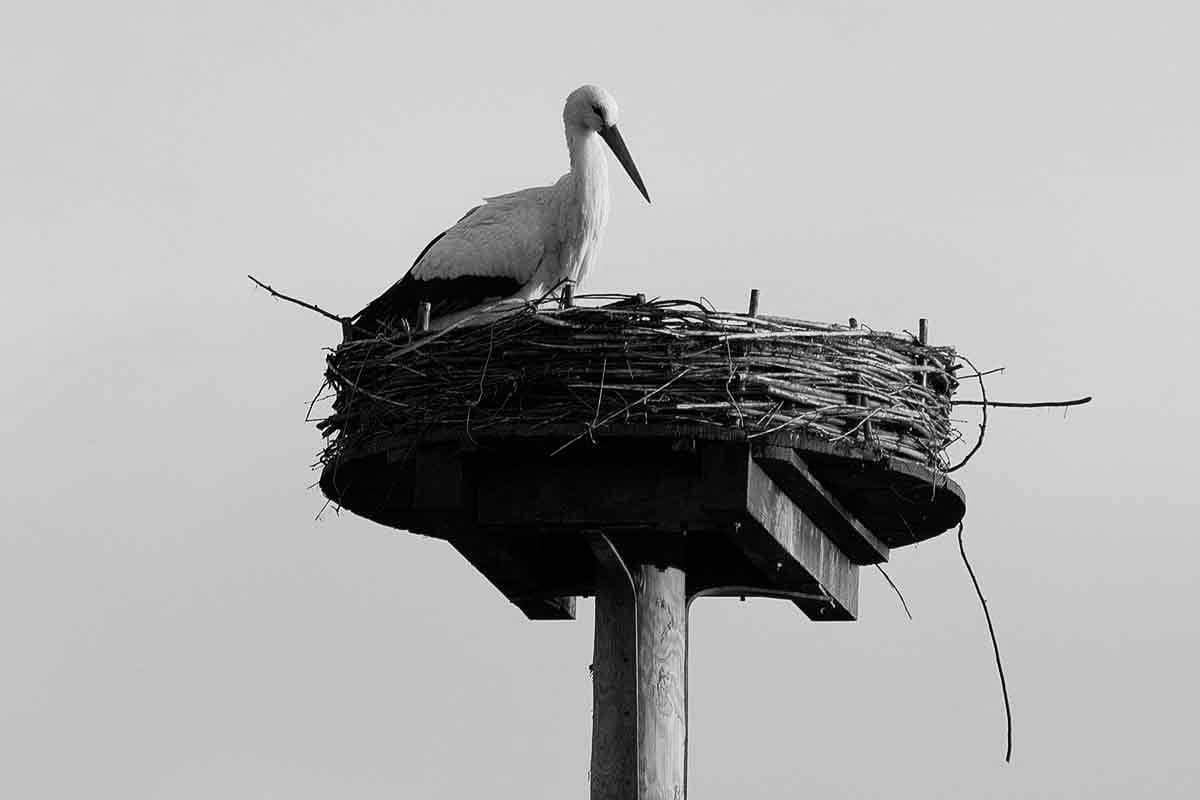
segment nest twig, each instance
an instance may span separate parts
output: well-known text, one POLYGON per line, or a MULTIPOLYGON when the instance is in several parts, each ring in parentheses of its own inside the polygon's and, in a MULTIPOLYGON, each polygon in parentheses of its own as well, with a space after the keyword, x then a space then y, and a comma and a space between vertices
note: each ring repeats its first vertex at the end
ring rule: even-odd
MULTIPOLYGON (((639 301, 628 296, 609 306, 560 308, 549 299, 495 321, 431 333, 348 340, 329 354, 326 377, 335 394, 332 414, 317 424, 329 441, 322 458, 326 463, 378 436, 419 435, 433 426, 461 426, 469 436, 499 425, 578 424, 581 438, 609 423, 689 423, 736 429, 751 438, 778 431, 799 431, 831 441, 853 441, 887 455, 944 469, 946 448, 960 437, 951 422, 952 396, 958 385, 953 347, 924 345, 911 335, 774 317, 715 312, 689 300, 639 301)), ((580 302, 615 299, 582 296, 580 302)))

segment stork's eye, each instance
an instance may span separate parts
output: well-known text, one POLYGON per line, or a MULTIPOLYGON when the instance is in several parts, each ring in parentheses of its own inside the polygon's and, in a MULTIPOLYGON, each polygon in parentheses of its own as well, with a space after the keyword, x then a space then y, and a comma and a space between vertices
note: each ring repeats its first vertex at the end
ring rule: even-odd
POLYGON ((603 119, 603 113, 600 107, 596 104, 592 104, 591 109, 595 114, 603 119))

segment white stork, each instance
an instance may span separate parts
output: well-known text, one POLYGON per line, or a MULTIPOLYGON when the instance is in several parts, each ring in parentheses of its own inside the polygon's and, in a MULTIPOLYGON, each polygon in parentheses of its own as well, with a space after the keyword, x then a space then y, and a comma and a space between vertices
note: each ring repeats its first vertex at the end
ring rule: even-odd
POLYGON ((617 127, 618 107, 612 95, 600 87, 586 84, 569 94, 563 114, 571 170, 551 186, 537 187, 485 199, 485 203, 468 211, 455 225, 438 236, 422 251, 407 274, 352 318, 353 326, 372 335, 403 327, 402 319, 415 326, 418 306, 423 300, 431 303, 431 328, 441 328, 487 309, 511 309, 556 290, 566 281, 581 282, 594 264, 607 219, 609 204, 608 173, 601 139, 610 147, 645 199, 651 200, 617 127))

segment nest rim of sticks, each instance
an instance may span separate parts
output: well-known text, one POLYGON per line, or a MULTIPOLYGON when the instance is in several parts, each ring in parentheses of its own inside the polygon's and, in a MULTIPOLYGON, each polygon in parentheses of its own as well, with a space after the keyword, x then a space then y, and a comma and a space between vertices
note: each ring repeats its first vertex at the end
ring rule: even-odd
POLYGON ((617 424, 622 428, 668 424, 709 427, 724 437, 754 439, 786 432, 946 472, 948 447, 961 438, 950 417, 959 359, 953 347, 928 345, 924 319, 917 334, 873 330, 852 320, 843 325, 756 314, 755 291, 749 313, 721 312, 699 301, 683 299, 646 300, 642 295, 588 295, 547 298, 480 323, 467 322, 432 331, 407 331, 371 338, 349 336, 327 356, 326 385, 333 389, 333 412, 316 423, 327 441, 320 463, 328 464, 379 439, 419 439, 437 430, 459 430, 468 438, 511 427, 578 430, 559 450, 617 424))

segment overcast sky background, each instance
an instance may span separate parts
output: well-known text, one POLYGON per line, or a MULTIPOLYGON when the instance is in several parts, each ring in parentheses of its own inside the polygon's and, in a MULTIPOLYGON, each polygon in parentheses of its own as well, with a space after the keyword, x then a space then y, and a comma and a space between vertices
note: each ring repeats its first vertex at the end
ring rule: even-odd
POLYGON ((529 623, 447 545, 321 510, 313 464, 322 440, 303 418, 337 327, 251 287, 246 272, 343 314, 356 310, 405 271, 418 250, 483 196, 554 181, 566 168, 560 104, 579 83, 602 83, 621 101, 623 132, 655 202, 648 207, 614 164, 610 228, 588 290, 705 297, 734 310, 759 286, 764 312, 903 330, 928 316, 934 341, 954 344, 982 368, 1008 367, 988 383, 993 399, 1038 400, 1096 395, 1093 405, 1070 411, 995 411, 982 452, 956 476, 968 492, 967 543, 995 616, 1015 710, 1015 762, 1003 765, 1003 711, 984 621, 951 534, 896 553, 889 568, 916 616, 910 623, 879 575, 864 570, 859 623, 814 625, 786 602, 704 599, 691 610, 690 799, 807 797, 1194 797, 1200 777, 1195 748, 1199 699, 1196 328, 1200 118, 1196 5, 1183 2, 753 2, 717 11, 698 3, 41 2, 7 10, 0 32, 0 253, 6 378, 0 385, 3 493, 0 508, 0 795, 17 798, 329 798, 586 797, 590 730, 592 603, 583 601, 576 623, 529 623))

